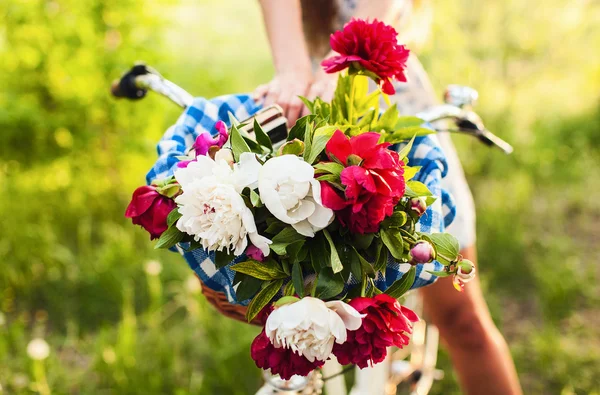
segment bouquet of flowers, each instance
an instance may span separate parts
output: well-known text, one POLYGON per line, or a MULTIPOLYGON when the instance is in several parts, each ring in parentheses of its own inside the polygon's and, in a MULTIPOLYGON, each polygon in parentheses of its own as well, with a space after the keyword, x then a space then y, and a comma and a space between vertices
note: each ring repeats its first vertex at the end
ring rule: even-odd
MULTIPOLYGON (((418 276, 431 278, 453 276, 458 290, 475 275, 473 264, 460 256, 458 243, 450 234, 424 232, 424 221, 441 221, 440 169, 424 168, 410 164, 415 145, 422 145, 430 132, 418 117, 401 116, 394 105, 381 112, 380 97, 395 92, 390 80, 406 81, 403 73, 409 50, 398 44, 395 29, 377 21, 353 20, 331 36, 331 47, 340 54, 321 63, 328 73, 341 72, 332 102, 303 100, 312 113, 293 124, 284 143, 275 146, 255 119, 251 134, 232 116, 228 125, 220 119, 209 133, 199 133, 193 142, 171 134, 163 146, 170 170, 136 190, 125 215, 149 231, 152 239, 159 239, 155 247, 178 249, 197 271, 230 274, 231 287, 222 288, 231 303, 247 305, 246 320, 264 323, 264 328, 252 344, 251 354, 257 365, 288 380, 292 375, 307 375, 334 354, 341 364, 354 364, 362 368, 383 361, 389 346, 404 347, 408 342, 417 315, 397 301, 417 283, 418 276), (377 82, 379 89, 368 93, 368 78, 377 82), (185 146, 185 155, 171 147, 185 146), (435 186, 434 194, 427 186, 435 186)), ((180 123, 190 136, 197 131, 184 120, 180 123)), ((206 105, 203 101, 194 110, 206 105)))

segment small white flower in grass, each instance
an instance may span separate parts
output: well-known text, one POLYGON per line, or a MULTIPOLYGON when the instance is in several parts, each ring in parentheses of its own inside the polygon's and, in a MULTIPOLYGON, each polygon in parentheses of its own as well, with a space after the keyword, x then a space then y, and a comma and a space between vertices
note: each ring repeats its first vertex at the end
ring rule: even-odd
POLYGON ((314 237, 315 232, 323 229, 329 225, 333 220, 334 215, 332 210, 322 205, 320 183, 314 179, 314 169, 311 165, 295 155, 282 155, 268 160, 262 167, 259 174, 258 185, 261 200, 272 214, 284 223, 291 224, 298 233, 308 237, 314 237))
POLYGON ((258 173, 261 166, 256 159, 255 154, 247 153, 242 154, 239 161, 232 168, 226 160, 219 157, 217 152, 217 161, 213 160, 209 157, 199 155, 196 162, 191 162, 186 168, 178 169, 175 173, 175 177, 181 186, 183 191, 175 200, 179 206, 178 210, 183 215, 176 223, 177 228, 181 231, 191 235, 208 251, 231 251, 236 255, 242 255, 248 244, 248 240, 262 251, 266 257, 269 253, 270 240, 258 234, 252 211, 248 208, 240 194, 245 187, 255 188, 258 178, 258 173))
POLYGON ((49 356, 50 352, 50 348, 48 344, 45 340, 40 338, 37 338, 30 341, 27 347, 27 352, 30 358, 37 360, 44 360, 49 356))
POLYGON ((11 386, 18 390, 22 389, 28 386, 29 382, 29 378, 25 375, 26 374, 18 373, 13 376, 11 386))
POLYGON ((162 266, 159 261, 153 260, 149 260, 151 261, 146 262, 144 269, 147 274, 151 276, 158 276, 162 271, 162 266))
POLYGON ((330 356, 335 342, 342 344, 347 340, 347 330, 357 330, 361 325, 363 316, 351 306, 341 301, 324 302, 318 298, 306 297, 299 301, 276 308, 267 319, 265 327, 265 333, 276 348, 290 348, 295 352, 302 355, 312 362, 316 360, 325 361, 330 356))
POLYGON ((103 350, 102 355, 104 362, 109 365, 115 363, 117 359, 116 353, 112 347, 108 347, 103 350))
POLYGON ((199 279, 194 275, 189 275, 185 282, 185 289, 191 294, 196 294, 200 293, 201 289, 201 287, 199 279))

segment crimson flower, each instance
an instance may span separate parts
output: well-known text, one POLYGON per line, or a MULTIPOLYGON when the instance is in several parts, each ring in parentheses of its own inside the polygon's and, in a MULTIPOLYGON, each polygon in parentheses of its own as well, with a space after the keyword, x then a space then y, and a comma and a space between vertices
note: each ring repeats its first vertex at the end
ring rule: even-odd
POLYGON ((321 64, 327 73, 333 73, 349 68, 362 71, 380 85, 383 92, 390 95, 396 92, 390 80, 395 79, 402 82, 407 81, 404 72, 410 51, 397 42, 397 33, 394 28, 376 19, 372 22, 354 18, 343 27, 343 29, 334 33, 330 37, 331 49, 340 54, 324 60, 321 64))
POLYGON ((159 238, 162 233, 167 230, 167 218, 170 212, 176 207, 176 203, 170 198, 160 194, 155 186, 152 185, 148 186, 142 186, 136 189, 133 194, 132 199, 127 208, 124 216, 132 219, 133 224, 141 226, 150 233, 150 238, 153 239, 159 238))
POLYGON ((258 367, 265 370, 270 369, 272 374, 279 374, 282 379, 288 380, 294 375, 306 376, 313 370, 322 366, 324 362, 317 360, 311 362, 303 356, 294 352, 289 348, 277 348, 273 345, 263 330, 254 340, 251 346, 251 356, 258 367))
POLYGON ((354 364, 362 368, 381 362, 385 359, 387 352, 387 347, 394 346, 401 348, 409 343, 409 336, 412 332, 412 323, 419 320, 418 316, 411 310, 399 304, 397 300, 386 294, 379 294, 372 298, 360 297, 352 299, 349 304, 362 314, 366 314, 361 327, 355 331, 348 331, 348 337, 346 342, 342 344, 334 344, 333 353, 341 365, 354 364))
POLYGON ((343 194, 326 181, 321 182, 322 189, 321 193, 324 206, 334 210, 339 221, 353 232, 362 234, 377 232, 380 224, 387 216, 393 215, 393 210, 405 192, 405 184, 403 163, 396 152, 388 149, 389 143, 376 144, 380 137, 378 133, 372 132, 364 133, 349 139, 343 132, 337 130, 326 145, 326 153, 331 161, 337 161, 347 166, 341 173, 341 181, 345 189, 343 194))
MULTIPOLYGON (((199 155, 205 156, 209 154, 212 147, 221 148, 227 141, 229 137, 226 124, 222 121, 219 121, 215 124, 218 134, 215 138, 210 133, 204 132, 198 135, 192 147, 197 157, 199 155)), ((187 168, 190 162, 195 161, 195 158, 190 160, 184 160, 177 163, 177 168, 187 168)))

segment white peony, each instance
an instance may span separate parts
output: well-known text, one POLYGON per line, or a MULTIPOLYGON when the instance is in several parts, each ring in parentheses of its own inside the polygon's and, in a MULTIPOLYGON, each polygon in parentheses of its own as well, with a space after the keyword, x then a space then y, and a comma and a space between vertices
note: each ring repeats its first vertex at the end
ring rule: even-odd
POLYGON ((314 179, 314 169, 311 165, 295 155, 284 155, 269 159, 262 167, 259 172, 258 185, 261 200, 272 214, 281 221, 292 225, 297 232, 308 237, 314 237, 314 233, 328 226, 333 219, 333 210, 322 206, 320 183, 314 179))
POLYGON ((295 303, 284 305, 276 309, 268 316, 265 327, 265 333, 276 348, 290 348, 295 352, 302 355, 312 362, 316 360, 324 361, 328 359, 332 351, 334 343, 343 344, 347 338, 347 330, 356 330, 361 326, 364 315, 359 314, 353 307, 341 301, 324 302, 319 299, 311 297, 305 297, 295 303))
POLYGON ((175 224, 179 230, 191 235, 208 251, 233 250, 234 255, 241 255, 247 247, 249 237, 251 243, 260 249, 266 257, 269 253, 270 240, 258 234, 252 212, 245 204, 240 194, 245 187, 256 188, 260 166, 254 154, 248 153, 242 154, 238 163, 232 168, 225 157, 221 158, 218 151, 215 161, 207 156, 199 156, 185 168, 179 169, 175 172, 175 177, 181 186, 183 193, 174 199, 182 216, 175 224))

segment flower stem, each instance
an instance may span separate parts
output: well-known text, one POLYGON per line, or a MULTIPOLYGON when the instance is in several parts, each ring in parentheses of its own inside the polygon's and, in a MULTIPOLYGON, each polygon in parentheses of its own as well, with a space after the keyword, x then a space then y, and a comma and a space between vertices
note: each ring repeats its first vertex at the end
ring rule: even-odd
POLYGON ((391 107, 391 102, 388 95, 382 92, 381 92, 385 102, 388 107, 391 107))
POLYGON ((349 101, 348 120, 350 124, 354 124, 354 110, 355 88, 355 75, 350 75, 350 97, 349 101))
POLYGON ((363 273, 363 276, 361 284, 361 297, 365 297, 366 294, 367 278, 363 273))
POLYGON ((44 362, 40 360, 35 360, 33 368, 35 380, 36 380, 37 390, 40 395, 51 395, 51 393, 46 377, 45 371, 44 362))

